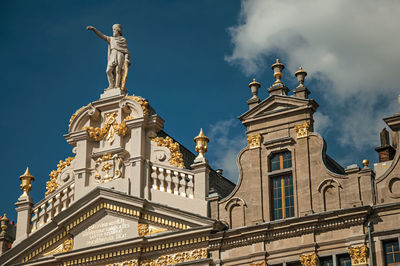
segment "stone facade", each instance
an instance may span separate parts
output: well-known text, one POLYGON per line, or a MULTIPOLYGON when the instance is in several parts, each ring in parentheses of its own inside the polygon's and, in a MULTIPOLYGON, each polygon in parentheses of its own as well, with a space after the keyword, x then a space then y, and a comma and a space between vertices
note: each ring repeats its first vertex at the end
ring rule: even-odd
POLYGON ((77 110, 70 120, 69 131, 64 137, 74 148, 75 156, 61 161, 50 175, 45 198, 34 204, 29 195, 34 177, 27 171, 21 178, 23 193, 17 202, 18 226, 9 223, 5 215, 1 220, 0 265, 254 265, 351 265, 387 265, 390 254, 396 257, 400 235, 400 154, 399 149, 400 113, 384 119, 391 131, 391 145, 388 132, 381 133, 382 146, 377 148, 380 160, 373 170, 365 159, 362 168, 355 166, 344 169, 326 154, 326 144, 323 138, 315 132, 313 116, 319 105, 307 96, 311 93, 304 85, 305 71, 301 69, 295 73, 300 83, 291 96, 282 81, 283 64, 278 61, 272 67, 277 81, 269 88, 270 96, 262 101, 257 95, 260 84, 254 80, 250 85, 253 96, 247 102, 250 109, 239 117, 246 129, 248 144, 238 155, 237 160, 240 175, 236 186, 226 179, 223 174, 210 168, 204 154, 207 150, 208 138, 201 132, 196 138, 197 157, 162 130, 164 122, 145 98, 128 94, 119 88, 109 88, 94 102, 77 110), (391 244, 394 252, 388 253, 391 244))

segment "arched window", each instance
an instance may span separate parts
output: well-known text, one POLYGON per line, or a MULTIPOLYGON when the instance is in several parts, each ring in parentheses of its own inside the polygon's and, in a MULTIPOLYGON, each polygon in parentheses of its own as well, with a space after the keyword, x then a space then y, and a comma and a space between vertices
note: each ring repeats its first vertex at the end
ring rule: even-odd
MULTIPOLYGON (((294 202, 293 183, 293 179, 292 174, 289 170, 289 172, 271 177, 272 189, 272 212, 274 220, 287 218, 294 217, 294 202)), ((275 153, 270 159, 270 167, 271 171, 281 170, 287 168, 291 168, 292 166, 291 151, 286 151, 281 153, 275 153)))

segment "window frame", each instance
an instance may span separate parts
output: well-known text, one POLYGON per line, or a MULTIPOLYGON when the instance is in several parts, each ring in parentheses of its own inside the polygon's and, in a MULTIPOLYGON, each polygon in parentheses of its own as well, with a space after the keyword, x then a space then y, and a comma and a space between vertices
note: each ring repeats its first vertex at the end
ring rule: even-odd
POLYGON ((400 260, 398 261, 394 261, 394 262, 389 264, 387 261, 387 255, 388 253, 386 251, 385 244, 392 242, 392 252, 388 254, 392 254, 393 258, 395 258, 395 254, 400 254, 400 242, 398 237, 392 238, 394 237, 386 239, 381 240, 383 257, 384 265, 390 266, 395 265, 400 265, 400 260), (398 251, 394 251, 393 249, 393 243, 396 242, 398 243, 399 249, 398 251))

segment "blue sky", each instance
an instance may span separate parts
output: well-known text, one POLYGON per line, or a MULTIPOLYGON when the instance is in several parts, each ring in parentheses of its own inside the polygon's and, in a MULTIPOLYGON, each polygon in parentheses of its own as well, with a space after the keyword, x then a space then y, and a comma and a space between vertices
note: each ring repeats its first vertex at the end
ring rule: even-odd
POLYGON ((397 70, 399 65, 398 14, 399 4, 390 1, 380 10, 367 17, 373 8, 367 0, 361 9, 357 5, 339 1, 322 6, 308 2, 295 7, 296 2, 187 0, 174 1, 2 1, 0 5, 1 64, 0 68, 2 103, 1 139, 4 144, 1 155, 2 181, 0 196, 2 210, 15 220, 14 204, 21 193, 19 177, 28 165, 36 178, 31 194, 35 202, 43 198, 50 171, 55 169, 58 161, 72 155, 72 148, 62 137, 67 133, 69 117, 80 107, 98 99, 107 84, 105 72, 107 44, 85 29, 87 25, 93 25, 108 36, 112 34, 111 26, 115 23, 121 24, 130 49, 132 63, 127 84, 129 93, 145 97, 165 121, 165 131, 194 152, 194 138, 202 127, 211 140, 207 157, 214 168, 224 168, 233 180, 237 180, 235 161, 236 154, 245 144, 245 129, 235 118, 248 109, 245 101, 252 96, 247 84, 255 77, 263 84, 258 96, 264 100, 268 95, 267 88, 274 82, 270 66, 278 56, 287 66, 283 80, 291 90, 297 85, 293 73, 300 64, 310 73, 305 83, 320 106, 317 118, 317 129, 328 142, 328 154, 344 165, 361 162, 364 157, 376 162, 377 156, 373 148, 378 145, 379 137, 377 133, 384 125, 379 119, 399 111, 397 102, 398 86, 397 70), (374 39, 391 38, 392 42, 375 43, 374 39), (364 20, 375 25, 367 31, 364 20), (377 30, 384 25, 386 31, 377 30))

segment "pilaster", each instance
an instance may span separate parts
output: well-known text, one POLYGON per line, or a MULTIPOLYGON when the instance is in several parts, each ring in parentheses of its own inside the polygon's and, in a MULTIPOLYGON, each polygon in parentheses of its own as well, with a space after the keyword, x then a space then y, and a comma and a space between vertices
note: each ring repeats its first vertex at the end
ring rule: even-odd
POLYGON ((209 193, 209 177, 210 169, 208 163, 208 162, 205 158, 201 158, 204 160, 199 160, 193 164, 191 166, 193 170, 194 174, 194 198, 197 199, 201 200, 205 200, 209 193))
POLYGON ((23 194, 18 200, 15 204, 18 207, 16 208, 17 214, 17 219, 16 238, 15 243, 18 243, 24 239, 27 238, 31 230, 31 222, 32 212, 33 202, 30 196, 29 195, 25 195, 23 194))

